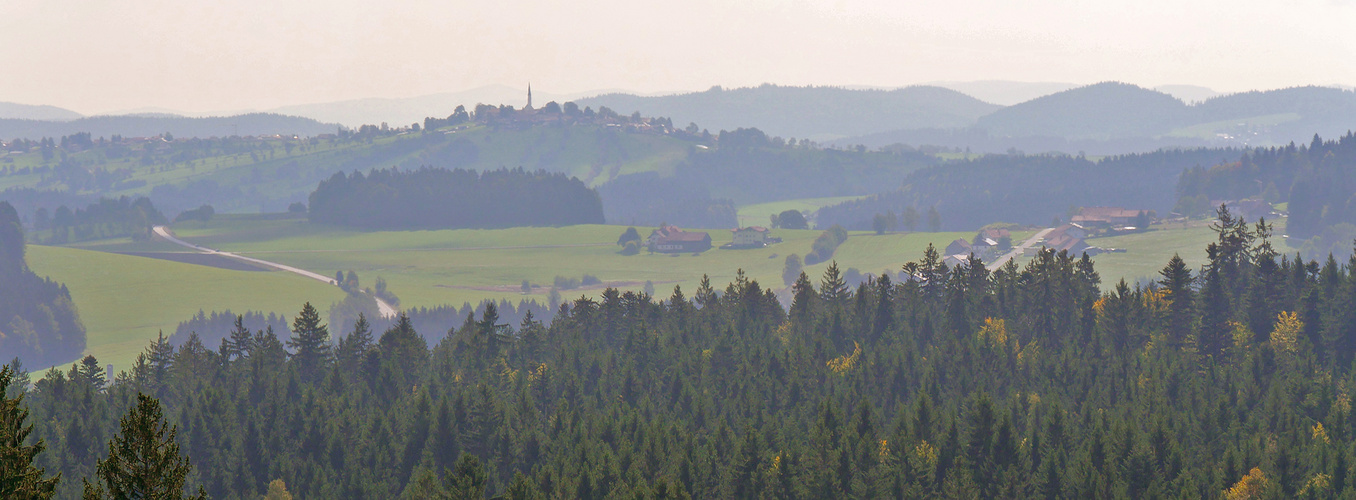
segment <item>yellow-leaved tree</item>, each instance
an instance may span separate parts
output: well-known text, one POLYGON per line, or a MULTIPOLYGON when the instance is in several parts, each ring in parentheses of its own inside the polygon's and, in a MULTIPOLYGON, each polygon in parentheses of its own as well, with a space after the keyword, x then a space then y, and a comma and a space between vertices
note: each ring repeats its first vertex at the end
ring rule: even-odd
POLYGON ((262 500, 292 500, 293 496, 287 491, 285 483, 282 479, 276 479, 269 483, 267 491, 262 500))
POLYGON ((1304 328, 1304 324, 1295 312, 1281 312, 1278 316, 1271 337, 1271 345, 1277 354, 1294 354, 1298 348, 1298 340, 1304 328))
POLYGON ((1253 468, 1247 475, 1242 478, 1232 487, 1224 492, 1225 498, 1229 500, 1245 500, 1258 499, 1262 498, 1263 494, 1269 483, 1264 473, 1258 468, 1253 468))
POLYGON ((979 340, 996 349, 1001 349, 1006 346, 1008 335, 1005 320, 988 317, 977 333, 979 340))

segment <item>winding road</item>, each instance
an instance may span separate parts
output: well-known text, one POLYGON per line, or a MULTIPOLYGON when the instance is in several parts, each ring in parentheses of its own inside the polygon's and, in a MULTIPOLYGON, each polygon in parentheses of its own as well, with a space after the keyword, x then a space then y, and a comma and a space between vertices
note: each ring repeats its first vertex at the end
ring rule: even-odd
MULTIPOLYGON (((328 284, 335 285, 334 278, 286 265, 245 256, 234 253, 217 250, 193 244, 177 238, 164 226, 155 226, 153 230, 155 234, 169 242, 191 249, 200 253, 220 256, 252 263, 279 270, 293 273, 328 284)), ((397 313, 396 309, 380 298, 375 298, 380 316, 384 318, 394 318, 397 313)))

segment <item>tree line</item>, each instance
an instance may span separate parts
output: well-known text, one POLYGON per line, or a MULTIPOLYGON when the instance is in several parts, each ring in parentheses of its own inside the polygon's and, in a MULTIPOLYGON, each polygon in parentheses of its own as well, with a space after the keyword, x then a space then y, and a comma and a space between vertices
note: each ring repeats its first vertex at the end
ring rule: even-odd
POLYGON ((322 182, 309 197, 309 220, 313 222, 371 229, 413 229, 502 228, 522 226, 554 226, 603 222, 602 205, 597 193, 579 180, 562 174, 537 171, 499 169, 480 173, 470 170, 423 167, 417 170, 375 169, 365 175, 357 171, 347 176, 341 172, 322 182))
POLYGON ((86 347, 86 333, 66 285, 36 275, 27 265, 24 232, 16 210, 9 203, 0 201, 0 355, 5 359, 19 357, 33 364, 42 365, 61 362, 77 357, 86 347))
MULTIPOLYGON (((850 230, 874 230, 875 215, 903 214, 930 206, 941 214, 935 230, 972 230, 996 221, 1045 226, 1055 217, 1065 218, 1071 206, 1115 206, 1169 213, 1177 199, 1169 188, 1184 170, 1200 165, 1209 165, 1236 160, 1243 152, 1232 149, 1192 149, 1188 150, 1167 150, 1102 158, 1096 161, 1082 156, 1052 155, 986 155, 914 171, 895 184, 902 187, 860 199, 822 208, 817 213, 817 223, 822 226, 839 224, 850 230)), ((934 220, 929 213, 926 222, 931 230, 934 220)))
POLYGON ((32 225, 35 230, 35 239, 48 244, 61 244, 87 240, 130 236, 134 239, 149 239, 153 225, 168 223, 167 219, 154 205, 149 198, 123 196, 115 199, 102 198, 84 208, 71 209, 62 204, 50 213, 45 207, 36 208, 32 216, 32 225))
POLYGON ((1243 155, 1238 161, 1220 163, 1207 168, 1199 167, 1183 172, 1178 181, 1177 193, 1183 206, 1200 206, 1204 200, 1235 200, 1255 197, 1271 203, 1288 202, 1287 231, 1291 237, 1306 241, 1306 256, 1321 256, 1330 252, 1348 254, 1349 245, 1356 236, 1356 163, 1356 135, 1350 132, 1336 139, 1325 141, 1316 134, 1310 144, 1254 149, 1243 155), (1190 198, 1201 199, 1191 203, 1190 198))

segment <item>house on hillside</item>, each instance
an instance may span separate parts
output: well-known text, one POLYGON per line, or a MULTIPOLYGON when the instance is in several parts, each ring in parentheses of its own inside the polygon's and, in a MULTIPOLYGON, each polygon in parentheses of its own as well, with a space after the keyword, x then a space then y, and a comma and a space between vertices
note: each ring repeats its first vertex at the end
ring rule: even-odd
POLYGON ((1082 227, 1107 229, 1117 227, 1136 226, 1141 214, 1148 215, 1147 211, 1126 209, 1118 207, 1084 207, 1075 215, 1071 218, 1071 222, 1078 224, 1082 227))
POLYGON ((673 225, 666 225, 656 229, 650 234, 646 241, 647 248, 652 252, 665 253, 695 253, 709 250, 712 246, 710 234, 703 232, 686 232, 673 225))
POLYGON ((732 229, 732 242, 721 247, 731 249, 758 248, 766 247, 767 245, 780 242, 780 238, 775 238, 771 237, 770 232, 767 228, 759 226, 748 227, 732 229))
POLYGON ((1079 226, 1072 224, 1065 224, 1048 233, 1045 237, 1044 246, 1057 252, 1066 251, 1071 255, 1078 255, 1085 252, 1092 254, 1096 252, 1084 239, 1088 234, 1079 226))
POLYGON ((946 267, 951 268, 962 265, 969 261, 970 254, 963 254, 946 255, 943 259, 943 263, 946 267))
POLYGON ((1246 221, 1254 222, 1261 218, 1270 217, 1273 211, 1271 205, 1265 201, 1260 199, 1244 199, 1244 200, 1220 202, 1213 203, 1213 206, 1217 207, 1222 204, 1226 206, 1232 215, 1236 217, 1241 217, 1246 221))
POLYGON ((1007 229, 987 229, 979 231, 978 237, 990 239, 996 241, 1006 238, 1011 238, 1011 232, 1007 229))
POLYGON ((973 245, 968 241, 962 238, 958 238, 948 245, 945 250, 945 255, 951 256, 954 255, 968 255, 974 252, 973 245))

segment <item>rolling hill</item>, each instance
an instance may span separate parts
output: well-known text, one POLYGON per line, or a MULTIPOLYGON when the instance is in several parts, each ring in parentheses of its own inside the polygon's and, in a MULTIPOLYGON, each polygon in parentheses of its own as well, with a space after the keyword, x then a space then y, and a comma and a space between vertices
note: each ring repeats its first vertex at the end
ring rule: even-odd
POLYGON ((841 146, 862 145, 873 148, 892 144, 935 145, 997 154, 1013 149, 1029 152, 1059 151, 1072 154, 1081 151, 1095 155, 1111 155, 1150 151, 1167 147, 1241 147, 1282 145, 1291 142, 1308 142, 1315 133, 1325 137, 1336 137, 1356 128, 1356 92, 1336 88, 1311 86, 1223 95, 1197 100, 1210 94, 1207 89, 1182 86, 1163 86, 1156 91, 1118 82, 1106 82, 1055 93, 993 111, 977 119, 975 125, 963 128, 903 128, 835 140, 833 144, 841 146), (1196 96, 1189 105, 1168 92, 1184 96, 1196 96))
POLYGON ((7 140, 19 138, 34 140, 66 136, 84 132, 90 133, 94 138, 118 135, 126 137, 152 137, 167 133, 180 137, 213 137, 279 135, 313 136, 328 133, 335 133, 338 128, 337 124, 324 123, 308 118, 261 113, 234 116, 195 118, 172 115, 130 115, 81 117, 65 121, 54 121, 42 119, 0 119, 0 137, 7 140))
POLYGON ((1191 111, 1184 103, 1170 95, 1122 83, 1106 82, 1060 92, 1008 107, 979 118, 975 127, 997 136, 1019 137, 1046 136, 1074 139, 1096 139, 1105 140, 1122 137, 1156 136, 1192 122, 1191 111))
POLYGON ((729 89, 714 87, 706 91, 673 95, 645 97, 626 94, 609 94, 575 101, 581 106, 608 107, 624 115, 638 111, 644 116, 663 116, 671 118, 678 128, 692 122, 713 132, 752 126, 774 136, 805 138, 821 141, 894 129, 929 128, 962 128, 972 125, 978 117, 996 111, 999 107, 955 91, 939 87, 919 86, 890 90, 853 90, 835 87, 791 87, 766 84, 758 87, 729 89))
POLYGON ((0 102, 0 119, 38 120, 51 121, 66 121, 78 119, 84 117, 80 113, 50 105, 31 105, 8 102, 0 102))

